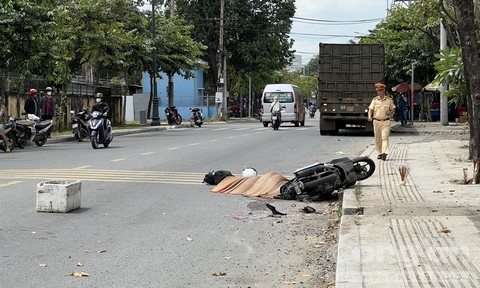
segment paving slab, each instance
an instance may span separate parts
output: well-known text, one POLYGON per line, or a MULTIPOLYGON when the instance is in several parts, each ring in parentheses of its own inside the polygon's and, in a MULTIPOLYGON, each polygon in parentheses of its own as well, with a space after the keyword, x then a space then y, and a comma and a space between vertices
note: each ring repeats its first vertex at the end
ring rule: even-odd
MULTIPOLYGON (((468 140, 438 140, 429 142, 415 143, 396 143, 391 145, 391 152, 386 161, 376 160, 377 169, 371 178, 358 182, 355 188, 345 190, 343 194, 343 215, 341 221, 335 287, 480 287, 480 185, 463 185, 464 169, 468 179, 473 177, 472 162, 468 160, 468 140), (400 182, 399 166, 408 167, 409 173, 404 184, 400 182)), ((376 152, 371 148, 363 154, 376 159, 376 152)), ((419 133, 442 130, 431 125, 419 133)))

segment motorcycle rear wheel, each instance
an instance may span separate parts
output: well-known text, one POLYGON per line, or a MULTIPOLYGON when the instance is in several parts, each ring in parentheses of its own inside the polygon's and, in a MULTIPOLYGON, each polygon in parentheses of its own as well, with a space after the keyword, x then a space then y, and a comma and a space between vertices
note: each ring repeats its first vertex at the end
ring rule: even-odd
POLYGON ((78 132, 74 134, 75 139, 79 142, 83 142, 83 139, 80 134, 81 133, 79 130, 78 132))
POLYGON ((43 137, 35 141, 35 144, 38 146, 42 146, 47 142, 47 138, 48 137, 44 136, 43 137))
POLYGON ((356 172, 358 180, 364 180, 372 176, 376 168, 375 163, 371 158, 364 156, 360 157, 357 157, 352 160, 354 168, 355 173, 356 172))

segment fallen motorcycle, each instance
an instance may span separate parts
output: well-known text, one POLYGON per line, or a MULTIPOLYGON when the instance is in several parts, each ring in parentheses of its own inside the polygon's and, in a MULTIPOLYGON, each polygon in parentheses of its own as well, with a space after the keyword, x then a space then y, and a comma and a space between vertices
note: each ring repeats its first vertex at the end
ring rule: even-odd
POLYGON ((302 199, 309 198, 312 200, 318 200, 329 199, 333 197, 336 190, 353 186, 357 181, 364 180, 370 177, 375 172, 375 162, 368 157, 363 156, 352 159, 346 157, 335 159, 326 163, 316 163, 299 169, 294 172, 295 177, 282 186, 280 190, 281 198, 286 199, 302 199))

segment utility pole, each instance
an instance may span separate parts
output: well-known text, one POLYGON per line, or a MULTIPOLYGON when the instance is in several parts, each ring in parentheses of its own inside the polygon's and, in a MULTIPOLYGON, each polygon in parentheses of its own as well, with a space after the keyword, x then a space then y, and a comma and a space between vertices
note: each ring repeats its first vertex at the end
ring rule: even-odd
MULTIPOLYGON (((168 75, 168 105, 170 106, 174 106, 174 75, 168 75)), ((171 0, 170 14, 170 18, 174 18, 175 14, 175 8, 176 10, 175 4, 175 0, 171 0)))
POLYGON ((158 72, 156 60, 156 42, 155 13, 155 0, 152 0, 152 36, 153 40, 152 59, 152 66, 153 74, 152 72, 153 80, 153 86, 152 109, 152 119, 151 126, 159 126, 160 124, 159 111, 158 112, 159 106, 159 101, 157 91, 157 80, 156 82, 158 72))
POLYGON ((220 65, 219 74, 219 80, 217 88, 217 92, 215 97, 217 105, 217 111, 219 115, 222 115, 222 112, 225 112, 226 103, 226 92, 227 88, 226 73, 226 61, 224 43, 224 0, 220 0, 220 21, 219 44, 219 49, 220 57, 219 61, 220 65))
MULTIPOLYGON (((446 85, 442 83, 441 83, 439 87, 440 89, 440 120, 442 125, 444 126, 448 126, 448 100, 446 96, 445 97, 446 85)), ((440 50, 445 50, 447 47, 447 40, 445 28, 443 24, 442 20, 440 20, 440 50)))
POLYGON ((411 122, 412 126, 414 122, 414 96, 415 92, 414 85, 414 64, 412 61, 411 68, 411 104, 411 122))

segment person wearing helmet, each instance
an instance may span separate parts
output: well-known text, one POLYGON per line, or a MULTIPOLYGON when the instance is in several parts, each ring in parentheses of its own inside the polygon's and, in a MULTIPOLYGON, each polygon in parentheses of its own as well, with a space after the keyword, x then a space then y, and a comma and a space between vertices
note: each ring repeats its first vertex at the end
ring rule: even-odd
POLYGON ((32 114, 38 116, 39 116, 39 112, 38 97, 38 91, 35 89, 30 89, 29 93, 30 95, 25 102, 24 107, 24 111, 28 114, 32 114))
POLYGON ((40 102, 41 114, 41 118, 45 120, 53 119, 54 118, 56 113, 55 108, 55 101, 53 97, 52 96, 53 89, 51 87, 47 87, 46 90, 46 95, 42 97, 40 102))
MULTIPOLYGON (((104 102, 103 101, 103 94, 101 93, 97 93, 96 96, 95 102, 96 100, 96 102, 92 108, 92 112, 94 111, 98 111, 102 113, 108 113, 109 109, 108 104, 104 102)), ((103 120, 103 127, 106 128, 107 118, 106 116, 102 116, 103 120)))
POLYGON ((94 105, 92 109, 92 111, 98 111, 103 113, 108 111, 109 108, 107 103, 103 102, 103 94, 101 93, 97 93, 96 96, 96 100, 95 98, 96 103, 94 105))

